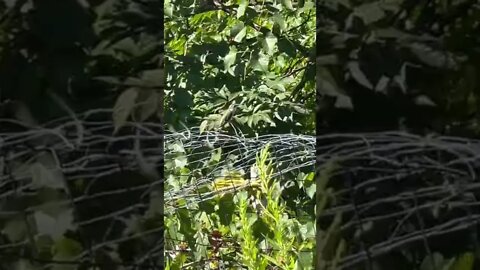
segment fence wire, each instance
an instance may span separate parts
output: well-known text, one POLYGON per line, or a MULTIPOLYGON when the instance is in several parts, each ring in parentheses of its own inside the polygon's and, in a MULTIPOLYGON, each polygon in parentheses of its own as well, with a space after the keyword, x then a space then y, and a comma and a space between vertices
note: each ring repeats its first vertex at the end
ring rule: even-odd
POLYGON ((115 134, 111 110, 98 110, 87 111, 72 118, 67 117, 47 123, 41 127, 27 127, 21 123, 6 119, 0 119, 0 269, 161 269, 163 265, 163 134, 162 125, 158 123, 128 123, 115 134))
MULTIPOLYGON (((289 134, 266 135, 255 138, 245 138, 212 132, 201 134, 196 130, 167 135, 167 141, 182 142, 166 150, 166 160, 173 160, 184 155, 199 171, 195 181, 181 185, 166 192, 166 208, 178 209, 211 199, 219 192, 215 190, 201 191, 224 172, 223 168, 248 172, 248 168, 255 162, 255 155, 267 144, 273 145, 273 159, 284 165, 277 170, 277 177, 293 171, 312 168, 316 155, 317 175, 321 178, 323 172, 332 168, 325 186, 317 190, 317 205, 326 199, 326 204, 318 215, 318 269, 393 269, 392 262, 402 261, 398 269, 415 269, 430 256, 437 252, 448 258, 454 258, 477 248, 479 239, 477 235, 480 213, 477 200, 479 185, 476 180, 479 170, 480 141, 464 138, 440 136, 421 136, 400 132, 385 132, 358 134, 331 134, 314 137, 289 134), (225 149, 224 158, 210 166, 211 154, 219 147, 225 149), (208 169, 204 175, 201 169, 208 169), (226 156, 235 156, 231 160, 226 156), (182 204, 176 204, 181 198, 182 204), (345 245, 340 247, 343 240, 345 245), (198 154, 201 158, 195 159, 198 154)), ((445 266, 439 263, 430 269, 440 269, 445 266)), ((195 170, 190 170, 185 176, 195 175, 195 170)), ((318 184, 322 186, 322 179, 318 179, 318 184)), ((230 193, 239 191, 231 188, 230 193)))
MULTIPOLYGON (((262 135, 252 139, 212 132, 200 133, 198 129, 163 135, 162 125, 158 123, 128 123, 115 134, 110 110, 94 110, 69 118, 58 119, 35 129, 10 120, 0 119, 0 265, 5 269, 15 269, 21 264, 29 264, 39 269, 52 269, 57 265, 72 265, 81 269, 96 266, 101 269, 160 269, 163 265, 163 213, 172 214, 215 197, 220 191, 203 189, 225 172, 237 171, 246 174, 255 162, 256 154, 267 144, 271 145, 276 177, 281 180, 284 175, 312 169, 316 162, 319 176, 329 166, 335 165, 326 185, 317 195, 317 203, 327 197, 329 201, 318 215, 319 235, 324 234, 339 215, 337 244, 343 239, 346 244, 337 261, 327 250, 333 247, 319 240, 318 254, 325 269, 362 269, 370 269, 395 256, 407 257, 417 263, 435 251, 452 256, 478 247, 479 193, 480 141, 458 137, 430 136, 425 137, 399 132, 386 132, 362 134, 330 134, 315 137, 289 134, 262 135), (175 172, 173 168, 187 161, 191 170, 175 172), (169 174, 182 180, 181 185, 171 185, 169 174), (165 194, 163 188, 164 153, 167 179, 165 194)), ((174 247, 166 252, 176 252, 174 247)))
MULTIPOLYGON (((320 172, 331 169, 328 178, 328 184, 320 190, 319 198, 328 197, 329 201, 318 218, 318 226, 324 229, 328 228, 336 218, 341 221, 334 231, 338 232, 337 245, 342 238, 346 244, 340 259, 335 260, 331 252, 336 250, 335 245, 327 246, 322 240, 327 238, 318 237, 319 263, 324 269, 333 269, 334 264, 340 269, 418 269, 421 262, 434 253, 439 253, 448 258, 458 256, 465 252, 478 250, 478 224, 480 216, 478 175, 480 166, 480 141, 464 138, 437 136, 428 136, 424 137, 398 132, 364 134, 332 134, 317 137, 317 162, 320 172)), ((445 265, 437 261, 430 269, 443 269, 445 265)))
MULTIPOLYGON (((254 138, 247 138, 240 136, 223 134, 216 132, 207 132, 200 134, 198 128, 165 135, 166 144, 172 143, 165 150, 165 160, 175 162, 180 157, 186 158, 192 170, 180 176, 188 177, 195 174, 199 177, 193 182, 167 190, 165 197, 166 211, 184 207, 214 198, 218 193, 217 189, 204 192, 198 191, 210 186, 214 180, 220 177, 225 177, 225 173, 238 172, 249 175, 250 169, 255 163, 257 154, 268 144, 273 149, 272 154, 276 169, 273 174, 274 178, 307 168, 313 170, 315 163, 315 140, 313 136, 286 134, 261 135, 254 138), (219 157, 219 161, 213 162, 212 157, 216 152, 219 157), (181 199, 181 204, 175 203, 181 199)), ((235 186, 230 191, 235 192, 235 186)))
MULTIPOLYGON (((165 135, 165 172, 166 176, 165 209, 167 217, 172 216, 179 216, 171 227, 182 227, 179 223, 187 211, 191 217, 199 217, 191 220, 199 223, 192 227, 199 227, 202 222, 198 212, 202 203, 214 202, 218 204, 228 204, 228 201, 218 201, 226 194, 237 194, 241 191, 253 186, 255 179, 251 174, 251 169, 255 166, 257 157, 268 144, 270 157, 274 167, 271 177, 286 186, 302 179, 295 179, 300 172, 309 173, 314 172, 315 160, 315 137, 311 136, 288 134, 278 134, 262 135, 250 138, 238 134, 234 135, 229 135, 211 131, 202 132, 198 129, 191 129, 165 135), (220 179, 224 179, 232 182, 232 187, 222 188, 211 187, 220 179), (232 181, 240 179, 245 182, 241 186, 235 185, 232 181)), ((171 236, 166 236, 166 256, 173 260, 180 254, 189 254, 190 261, 183 265, 183 269, 246 269, 240 260, 242 249, 239 240, 228 235, 218 234, 217 239, 212 241, 212 235, 198 235, 194 246, 187 244, 188 240, 184 238, 179 239, 171 236), (211 266, 215 261, 218 266, 211 266)), ((259 252, 266 255, 270 255, 278 250, 268 244, 263 247, 259 247, 259 252)), ((310 214, 299 211, 293 215, 299 219, 308 219, 313 223, 313 210, 310 214)), ((298 250, 288 251, 314 254, 314 248, 298 250)), ((304 240, 314 243, 314 235, 309 239, 304 240)), ((310 204, 314 206, 314 199, 309 198, 310 204)), ((266 207, 266 202, 259 202, 266 207)), ((262 215, 256 212, 251 213, 255 215, 262 215)), ((216 226, 211 222, 208 226, 216 226)))

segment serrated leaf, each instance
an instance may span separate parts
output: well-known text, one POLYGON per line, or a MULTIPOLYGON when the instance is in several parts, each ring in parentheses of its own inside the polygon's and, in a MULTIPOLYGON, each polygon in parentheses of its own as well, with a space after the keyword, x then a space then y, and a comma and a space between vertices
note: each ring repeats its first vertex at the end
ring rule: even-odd
POLYGON ((118 132, 119 129, 124 126, 128 118, 133 111, 138 94, 138 90, 135 88, 130 88, 125 91, 118 97, 113 109, 113 111, 114 133, 118 132))

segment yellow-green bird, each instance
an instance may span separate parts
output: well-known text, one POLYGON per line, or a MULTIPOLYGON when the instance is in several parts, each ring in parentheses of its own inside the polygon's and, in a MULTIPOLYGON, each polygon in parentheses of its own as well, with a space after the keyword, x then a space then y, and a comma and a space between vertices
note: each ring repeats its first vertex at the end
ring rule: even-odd
POLYGON ((250 175, 250 179, 245 179, 244 174, 240 171, 225 171, 221 176, 216 178, 212 183, 211 188, 214 191, 226 191, 238 189, 238 190, 248 188, 258 188, 260 185, 258 179, 258 168, 251 167, 250 175))

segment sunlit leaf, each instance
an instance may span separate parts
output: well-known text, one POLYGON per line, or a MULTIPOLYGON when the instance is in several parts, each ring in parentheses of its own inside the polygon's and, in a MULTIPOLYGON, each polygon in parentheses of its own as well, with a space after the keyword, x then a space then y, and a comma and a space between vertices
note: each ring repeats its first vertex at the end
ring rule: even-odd
POLYGON ((239 3, 239 7, 238 5, 236 16, 238 18, 242 18, 240 17, 244 16, 246 10, 248 6, 249 1, 247 0, 240 0, 239 3))

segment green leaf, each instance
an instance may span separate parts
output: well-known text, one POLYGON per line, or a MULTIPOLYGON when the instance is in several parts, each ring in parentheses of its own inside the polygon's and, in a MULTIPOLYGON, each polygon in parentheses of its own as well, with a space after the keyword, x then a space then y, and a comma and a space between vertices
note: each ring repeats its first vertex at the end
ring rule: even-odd
POLYGON ((432 101, 428 96, 424 95, 420 95, 415 98, 415 104, 419 105, 420 106, 427 106, 434 107, 436 106, 435 102, 432 101))
MULTIPOLYGON (((48 166, 48 168, 43 164, 39 162, 35 162, 37 163, 32 164, 30 170, 32 177, 33 184, 38 188, 45 187, 56 188, 63 189, 65 186, 63 180, 63 175, 57 171, 59 169, 52 166, 48 166)), ((52 161, 49 165, 54 165, 52 161)), ((53 158, 49 153, 50 158, 53 158)), ((45 160, 49 157, 44 157, 45 160)))
POLYGON ((420 266, 420 270, 434 270, 438 269, 443 266, 444 266, 445 260, 443 256, 439 253, 435 253, 437 252, 434 253, 426 256, 422 262, 420 266))
POLYGON ((93 78, 93 79, 99 81, 104 82, 108 84, 117 85, 121 84, 121 82, 120 78, 112 76, 98 76, 93 78))
POLYGON ((294 9, 292 3, 292 1, 290 0, 281 0, 282 5, 288 9, 288 10, 292 10, 294 9))
MULTIPOLYGON (((83 250, 81 244, 74 240, 66 237, 62 237, 56 241, 53 247, 54 254, 53 261, 74 261, 78 255, 80 255, 83 250)), ((77 266, 74 264, 54 264, 51 270, 77 270, 77 266)))
POLYGON ((455 262, 448 270, 473 270, 475 258, 474 254, 472 252, 468 252, 461 255, 457 258, 455 262))
POLYGON ((163 194, 161 194, 157 191, 153 191, 150 196, 149 208, 147 212, 147 217, 153 217, 157 215, 163 215, 164 209, 164 203, 163 194))
POLYGON ((353 78, 360 84, 365 87, 369 89, 373 89, 373 85, 372 84, 365 75, 360 68, 359 63, 358 61, 350 61, 347 66, 353 78))
POLYGON ((124 126, 128 118, 131 114, 135 107, 136 101, 138 94, 138 90, 135 88, 130 88, 125 91, 118 97, 113 109, 113 111, 114 133, 118 132, 119 129, 124 126))
POLYGON ((254 70, 264 72, 268 72, 269 63, 270 61, 270 57, 267 55, 263 53, 259 53, 257 56, 257 59, 252 60, 252 65, 254 70))
POLYGON ((246 32, 247 28, 245 27, 244 26, 236 36, 235 35, 234 41, 238 43, 239 43, 243 40, 246 35, 246 32))
POLYGON ((236 14, 236 18, 238 19, 245 15, 245 12, 248 6, 249 2, 248 0, 240 0, 239 2, 239 6, 238 6, 236 14))
POLYGON ((245 24, 243 22, 239 22, 233 26, 230 31, 230 36, 233 37, 237 36, 241 31, 241 30, 245 28, 245 24))
POLYGON ((350 97, 345 95, 339 94, 336 99, 335 105, 334 103, 335 108, 345 109, 352 110, 353 108, 353 103, 350 97))
POLYGON ((165 0, 164 5, 165 9, 164 10, 166 16, 168 17, 172 17, 173 15, 173 11, 174 9, 171 1, 169 0, 165 0))
POLYGON ((313 252, 300 252, 302 251, 298 252, 298 255, 296 264, 295 269, 301 270, 312 269, 313 261, 313 252))
POLYGON ((140 77, 142 85, 146 86, 147 87, 156 87, 160 88, 164 87, 164 78, 165 80, 164 73, 164 69, 154 69, 150 70, 145 70, 142 72, 140 77))
POLYGON ((37 231, 41 234, 45 234, 50 236, 54 239, 60 239, 63 235, 68 229, 74 229, 72 210, 70 209, 65 209, 54 216, 47 214, 42 211, 37 211, 34 213, 34 217, 36 225, 37 231))
POLYGON ((176 157, 175 160, 175 165, 177 168, 181 168, 185 167, 188 163, 188 159, 184 156, 179 156, 181 157, 176 157))
POLYGON ((385 17, 385 13, 382 8, 381 9, 378 2, 373 2, 371 3, 367 3, 355 8, 355 14, 359 16, 367 25, 378 21, 385 17))
POLYGON ((14 265, 13 270, 32 270, 37 269, 26 259, 21 259, 14 263, 14 265))
POLYGON ((15 217, 10 219, 9 219, 2 229, 2 234, 3 232, 7 236, 9 240, 13 242, 17 242, 21 240, 26 236, 27 230, 26 224, 24 219, 20 217, 15 217))
POLYGON ((270 32, 268 32, 263 42, 263 48, 265 52, 269 55, 273 55, 273 54, 275 50, 278 39, 270 32))
POLYGON ((312 199, 315 197, 316 191, 316 184, 313 184, 309 186, 306 190, 308 196, 312 199))
POLYGON ((237 55, 237 49, 235 46, 231 46, 229 52, 224 58, 224 70, 231 74, 232 75, 234 75, 234 71, 233 71, 232 67, 235 63, 237 55))
POLYGON ((202 121, 199 127, 199 131, 201 135, 202 134, 207 130, 209 123, 209 121, 207 120, 203 120, 205 121, 202 121))

